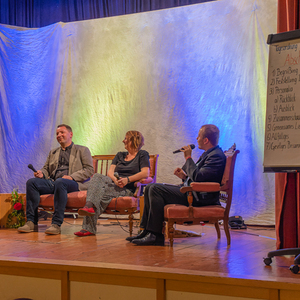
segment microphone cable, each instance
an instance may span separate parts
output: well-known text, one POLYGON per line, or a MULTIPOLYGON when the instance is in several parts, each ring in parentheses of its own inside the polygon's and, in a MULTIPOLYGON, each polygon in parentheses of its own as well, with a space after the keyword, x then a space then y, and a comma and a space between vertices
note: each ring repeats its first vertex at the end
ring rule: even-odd
MULTIPOLYGON (((118 219, 118 215, 116 214, 115 213, 115 218, 117 222, 117 225, 119 225, 121 229, 127 233, 131 234, 130 233, 128 230, 124 229, 124 227, 130 226, 126 224, 127 225, 123 225, 120 223, 120 219, 118 219)), ((125 196, 118 196, 116 197, 115 208, 115 212, 118 212, 117 208, 117 204, 118 198, 123 197, 125 196)), ((102 225, 105 226, 111 226, 109 225, 102 225)))

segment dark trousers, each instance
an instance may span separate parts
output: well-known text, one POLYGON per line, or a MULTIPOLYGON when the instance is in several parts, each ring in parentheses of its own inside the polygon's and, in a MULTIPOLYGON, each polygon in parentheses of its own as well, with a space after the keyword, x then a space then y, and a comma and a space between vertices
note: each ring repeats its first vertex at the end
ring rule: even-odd
POLYGON ((150 184, 145 188, 144 197, 144 207, 143 216, 141 222, 140 227, 154 233, 162 233, 163 224, 164 220, 164 206, 168 204, 179 204, 183 205, 188 206, 187 195, 180 192, 180 187, 171 185, 163 184, 150 184))
POLYGON ((26 186, 26 211, 27 221, 31 221, 35 224, 39 223, 38 222, 38 207, 40 200, 40 195, 47 194, 54 194, 54 213, 52 219, 52 224, 56 224, 60 226, 63 222, 64 217, 64 213, 67 201, 67 193, 71 192, 78 191, 78 184, 76 181, 60 178, 54 181, 46 179, 40 178, 32 178, 27 181, 26 186))

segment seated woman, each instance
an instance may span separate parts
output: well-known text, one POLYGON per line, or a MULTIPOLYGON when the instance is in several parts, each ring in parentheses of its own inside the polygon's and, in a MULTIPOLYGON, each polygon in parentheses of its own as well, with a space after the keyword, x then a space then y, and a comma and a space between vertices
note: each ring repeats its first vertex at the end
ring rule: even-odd
POLYGON ((100 214, 103 213, 113 198, 118 197, 133 196, 135 189, 134 182, 147 178, 149 175, 149 170, 150 166, 149 161, 149 155, 147 151, 140 149, 144 144, 144 139, 141 133, 137 131, 128 131, 123 141, 126 151, 127 152, 118 152, 114 158, 108 172, 108 176, 96 173, 95 173, 90 181, 87 193, 87 197, 86 204, 84 208, 79 209, 78 214, 85 216, 83 221, 82 230, 74 233, 77 236, 87 236, 96 234, 96 228, 97 220, 100 214))

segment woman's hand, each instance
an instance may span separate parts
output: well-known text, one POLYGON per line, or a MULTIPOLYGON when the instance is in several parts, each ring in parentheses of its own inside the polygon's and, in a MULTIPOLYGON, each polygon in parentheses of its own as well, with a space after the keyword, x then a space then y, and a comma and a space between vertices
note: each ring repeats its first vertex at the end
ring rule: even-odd
MULTIPOLYGON (((121 177, 118 179, 114 176, 115 172, 116 165, 111 165, 108 171, 108 175, 112 180, 118 187, 123 188, 129 183, 129 176, 127 177, 121 177)), ((133 182, 138 181, 142 179, 150 177, 149 176, 150 168, 148 167, 143 167, 140 172, 133 175, 130 175, 130 182, 133 182)))
POLYGON ((125 187, 128 183, 128 177, 124 177, 126 178, 121 178, 118 180, 117 181, 116 185, 117 185, 121 188, 125 187))

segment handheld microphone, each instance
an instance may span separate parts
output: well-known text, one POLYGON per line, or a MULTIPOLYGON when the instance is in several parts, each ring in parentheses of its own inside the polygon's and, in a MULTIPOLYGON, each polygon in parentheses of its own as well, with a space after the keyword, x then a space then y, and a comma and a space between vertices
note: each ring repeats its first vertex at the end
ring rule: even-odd
POLYGON ((33 166, 32 164, 29 164, 28 167, 30 169, 34 172, 38 172, 37 171, 33 166))
MULTIPOLYGON (((184 149, 183 148, 173 151, 173 154, 175 154, 180 152, 182 152, 180 151, 184 149)), ((192 148, 190 149, 194 149, 195 147, 195 145, 193 144, 188 145, 192 148)))
POLYGON ((114 175, 118 181, 120 178, 120 177, 118 173, 119 172, 114 172, 114 175))

